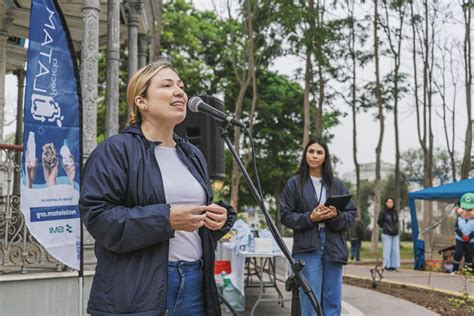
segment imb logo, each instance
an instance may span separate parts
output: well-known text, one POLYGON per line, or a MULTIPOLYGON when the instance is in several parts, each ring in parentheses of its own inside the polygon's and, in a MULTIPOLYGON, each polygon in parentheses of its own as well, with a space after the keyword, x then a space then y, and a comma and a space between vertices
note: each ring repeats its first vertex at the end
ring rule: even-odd
POLYGON ((72 233, 73 232, 72 227, 71 225, 67 224, 63 226, 49 227, 49 233, 52 234, 60 234, 65 232, 70 233, 72 233))

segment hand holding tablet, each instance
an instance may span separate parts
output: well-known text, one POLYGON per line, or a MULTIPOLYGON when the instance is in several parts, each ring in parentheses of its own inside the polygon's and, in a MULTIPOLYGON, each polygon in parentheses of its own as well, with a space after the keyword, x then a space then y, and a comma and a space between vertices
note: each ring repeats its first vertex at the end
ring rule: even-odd
POLYGON ((331 208, 324 205, 319 205, 313 209, 310 215, 310 220, 313 222, 321 222, 332 218, 336 216, 337 216, 337 211, 335 208, 331 207, 331 208))
POLYGON ((351 199, 352 195, 348 194, 346 195, 341 195, 328 197, 324 205, 327 206, 333 206, 339 211, 344 211, 344 210, 351 199))

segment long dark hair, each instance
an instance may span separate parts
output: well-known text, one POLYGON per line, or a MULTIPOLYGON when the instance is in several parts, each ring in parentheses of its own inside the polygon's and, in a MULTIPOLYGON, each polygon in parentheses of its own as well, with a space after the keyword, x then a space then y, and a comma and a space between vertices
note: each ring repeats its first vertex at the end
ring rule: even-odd
POLYGON ((309 178, 309 168, 308 164, 306 160, 306 154, 310 145, 319 144, 324 149, 325 153, 325 160, 322 166, 322 181, 326 189, 328 196, 332 196, 333 186, 333 173, 332 169, 331 158, 327 144, 320 138, 314 138, 310 139, 303 152, 299 167, 296 173, 299 177, 300 183, 300 195, 302 196, 304 184, 309 178))

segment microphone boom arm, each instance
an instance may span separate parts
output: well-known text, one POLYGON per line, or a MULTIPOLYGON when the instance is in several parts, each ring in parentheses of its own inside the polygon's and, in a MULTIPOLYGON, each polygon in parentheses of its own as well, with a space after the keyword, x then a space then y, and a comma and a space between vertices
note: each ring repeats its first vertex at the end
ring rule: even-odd
POLYGON ((312 305, 318 316, 322 316, 321 307, 307 280, 304 276, 301 271, 304 266, 304 263, 299 261, 295 262, 281 236, 278 231, 267 210, 263 200, 263 196, 260 196, 256 188, 229 138, 229 133, 225 127, 228 122, 223 122, 219 119, 217 125, 220 136, 225 142, 249 187, 250 190, 254 198, 257 202, 265 218, 270 231, 279 247, 290 264, 290 265, 295 277, 295 282, 297 287, 303 289, 304 292, 308 297, 312 305))

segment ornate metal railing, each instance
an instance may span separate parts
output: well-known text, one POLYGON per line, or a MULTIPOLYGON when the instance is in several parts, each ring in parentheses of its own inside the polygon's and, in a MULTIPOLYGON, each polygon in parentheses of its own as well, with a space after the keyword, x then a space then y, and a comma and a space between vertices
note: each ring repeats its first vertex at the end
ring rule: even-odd
POLYGON ((35 239, 28 230, 23 214, 20 209, 20 181, 22 145, 14 145, 0 144, 0 183, 1 187, 0 204, 0 274, 5 273, 17 272, 26 273, 30 270, 47 269, 51 269, 62 270, 62 265, 47 252, 35 239))

